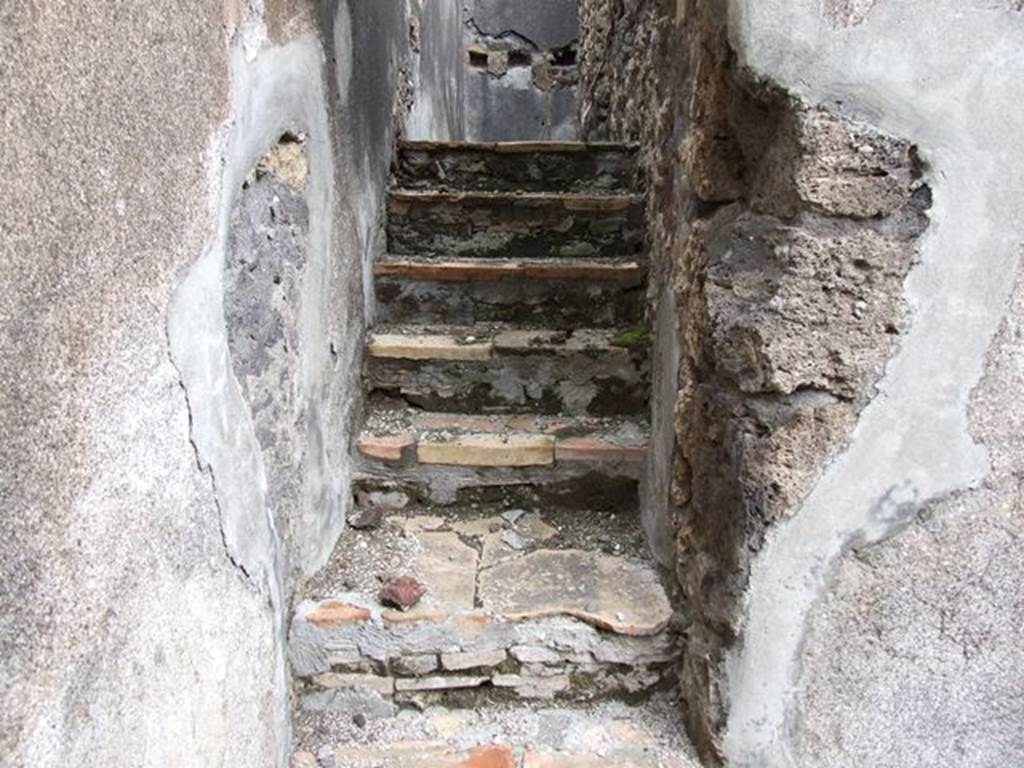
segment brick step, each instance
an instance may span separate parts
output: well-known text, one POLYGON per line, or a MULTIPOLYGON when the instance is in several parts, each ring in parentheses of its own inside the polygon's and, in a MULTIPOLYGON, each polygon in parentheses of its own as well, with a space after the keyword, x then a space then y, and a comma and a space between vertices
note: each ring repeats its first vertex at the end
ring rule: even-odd
POLYGON ((384 323, 445 323, 469 325, 482 322, 504 322, 556 328, 632 326, 642 319, 644 308, 644 266, 636 260, 579 260, 575 259, 491 260, 389 257, 374 265, 377 315, 384 323))
POLYGON ((440 768, 444 766, 509 768, 700 768, 699 760, 681 735, 679 704, 657 694, 650 701, 631 706, 618 702, 594 702, 583 708, 548 703, 539 708, 494 706, 477 711, 466 709, 432 710, 413 720, 370 723, 361 728, 348 723, 349 718, 332 717, 330 713, 301 713, 294 738, 300 750, 293 761, 293 768, 321 768, 326 765, 356 768, 440 768))
POLYGON ((611 193, 635 191, 638 187, 637 147, 615 143, 548 142, 448 143, 421 141, 404 141, 398 143, 395 176, 398 187, 413 190, 565 192, 578 193, 611 193))
POLYGON ((457 503, 461 492, 476 488, 503 488, 509 486, 544 486, 551 500, 591 497, 588 488, 598 488, 609 498, 623 499, 635 494, 647 446, 648 425, 641 418, 618 417, 454 414, 406 410, 375 409, 371 412, 357 441, 358 458, 356 480, 365 483, 400 482, 437 504, 457 503))
MULTIPOLYGON (((298 605, 291 626, 290 649, 293 670, 303 683, 301 703, 306 710, 354 710, 391 718, 402 706, 420 707, 459 700, 488 701, 539 699, 585 701, 600 697, 641 696, 672 680, 680 644, 671 604, 655 568, 634 547, 628 556, 571 546, 581 539, 564 519, 522 510, 466 518, 456 515, 441 516, 416 512, 388 516, 371 528, 349 531, 308 593, 317 596, 298 605), (419 599, 403 610, 385 600, 388 583, 400 578, 415 587, 419 599)), ((628 522, 638 534, 639 522, 634 515, 628 522)))
POLYGON ((643 198, 633 195, 584 195, 557 193, 451 192, 394 190, 389 193, 388 222, 388 249, 394 255, 443 256, 486 258, 562 258, 631 257, 642 249, 643 198))
POLYGON ((646 413, 650 386, 649 353, 646 334, 641 330, 578 329, 570 331, 530 329, 506 325, 378 327, 369 337, 364 378, 371 392, 398 398, 427 410, 470 413, 523 412, 550 414, 587 414, 599 416, 646 413))

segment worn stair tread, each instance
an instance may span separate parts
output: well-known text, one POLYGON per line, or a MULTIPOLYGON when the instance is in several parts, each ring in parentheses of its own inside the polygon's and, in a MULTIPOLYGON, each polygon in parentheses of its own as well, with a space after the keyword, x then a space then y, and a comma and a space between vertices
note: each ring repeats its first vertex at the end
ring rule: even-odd
POLYGON ((585 280, 622 283, 630 286, 639 285, 645 276, 645 267, 635 259, 624 258, 572 259, 559 258, 541 259, 508 259, 497 261, 491 259, 388 256, 374 263, 375 276, 399 276, 433 282, 478 282, 514 279, 555 280, 585 280))
POLYGON ((480 205, 513 205, 518 204, 545 205, 558 203, 568 211, 621 211, 643 203, 643 195, 615 192, 610 193, 594 192, 571 193, 538 191, 436 190, 391 189, 388 194, 393 203, 472 203, 480 205))
POLYGON ((399 150, 454 150, 485 151, 513 153, 534 153, 604 151, 635 153, 640 148, 636 143, 607 142, 553 141, 518 141, 484 142, 461 141, 447 142, 424 140, 411 140, 406 139, 397 141, 399 150))
POLYGON ((366 458, 387 461, 415 461, 419 463, 473 467, 516 467, 549 466, 564 462, 617 462, 640 463, 645 456, 649 431, 647 423, 641 419, 627 417, 457 414, 376 409, 371 412, 357 441, 357 449, 366 458))
POLYGON ((513 621, 544 616, 569 615, 603 629, 624 635, 647 636, 657 634, 667 627, 673 612, 656 572, 648 566, 606 554, 576 550, 537 550, 520 558, 510 559, 480 571, 478 597, 485 610, 513 621))
MULTIPOLYGON (((418 360, 450 360, 473 361, 489 360, 501 354, 514 354, 528 352, 543 352, 552 355, 586 353, 599 353, 603 355, 628 356, 631 351, 629 329, 602 328, 598 329, 579 328, 568 330, 523 327, 515 324, 488 323, 468 326, 419 324, 379 325, 370 333, 367 344, 367 352, 370 357, 418 360)), ((642 351, 633 346, 633 351, 642 351)))

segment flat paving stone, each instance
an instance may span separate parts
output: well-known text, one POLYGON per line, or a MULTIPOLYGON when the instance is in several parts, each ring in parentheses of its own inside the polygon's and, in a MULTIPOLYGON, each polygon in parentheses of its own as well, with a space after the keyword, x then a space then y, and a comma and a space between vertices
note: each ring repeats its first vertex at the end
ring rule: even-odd
POLYGON ((513 621, 559 615, 573 616, 596 626, 619 634, 637 636, 655 635, 667 627, 672 615, 672 608, 655 572, 648 566, 613 556, 578 550, 541 550, 483 569, 479 578, 479 597, 485 610, 513 621))
POLYGON ((385 623, 404 623, 428 620, 437 620, 453 613, 470 611, 474 608, 476 585, 476 576, 479 560, 477 551, 463 542, 455 532, 415 530, 415 536, 421 546, 421 551, 416 557, 413 570, 417 578, 426 588, 427 592, 416 606, 406 611, 388 610, 381 612, 385 623))

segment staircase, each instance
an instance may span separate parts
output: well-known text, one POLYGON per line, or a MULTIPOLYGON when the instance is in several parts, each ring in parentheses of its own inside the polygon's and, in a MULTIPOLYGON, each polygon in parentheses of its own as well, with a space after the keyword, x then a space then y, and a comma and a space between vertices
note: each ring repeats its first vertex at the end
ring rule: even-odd
POLYGON ((291 623, 290 655, 299 684, 295 765, 409 768, 441 766, 695 766, 680 738, 681 716, 671 690, 680 641, 670 597, 646 553, 639 521, 637 485, 646 450, 650 366, 647 334, 641 326, 644 300, 643 203, 636 187, 635 155, 628 146, 567 143, 447 144, 401 143, 388 208, 388 256, 374 267, 378 320, 367 342, 364 376, 369 411, 357 444, 356 510, 329 564, 312 582, 291 623))

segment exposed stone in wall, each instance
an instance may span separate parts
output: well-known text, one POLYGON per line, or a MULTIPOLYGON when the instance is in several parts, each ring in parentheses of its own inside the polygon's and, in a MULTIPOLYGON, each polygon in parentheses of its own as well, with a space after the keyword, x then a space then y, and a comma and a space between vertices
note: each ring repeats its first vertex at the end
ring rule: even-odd
POLYGON ((662 285, 673 284, 678 315, 674 336, 681 356, 676 403, 654 402, 654 423, 674 416, 676 437, 673 478, 653 477, 649 500, 670 484, 676 566, 693 622, 682 676, 691 732, 707 759, 718 759, 718 738, 725 723, 722 654, 741 637, 741 608, 751 561, 769 527, 793 512, 829 460, 845 442, 907 323, 901 292, 931 200, 911 145, 845 116, 837 105, 810 105, 738 69, 726 39, 724 4, 703 1, 616 3, 593 0, 583 4, 581 117, 586 137, 642 141, 649 173, 653 299, 662 285))
POLYGON ((308 167, 301 139, 288 135, 270 149, 245 182, 232 216, 225 262, 225 320, 233 369, 249 409, 262 454, 268 483, 267 502, 278 531, 290 541, 297 537, 288 530, 298 520, 302 506, 302 481, 307 447, 301 433, 305 420, 299 397, 298 377, 301 361, 300 310, 304 270, 308 257, 309 208, 304 196, 308 167))

